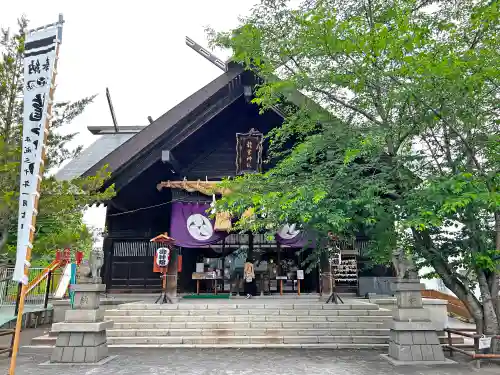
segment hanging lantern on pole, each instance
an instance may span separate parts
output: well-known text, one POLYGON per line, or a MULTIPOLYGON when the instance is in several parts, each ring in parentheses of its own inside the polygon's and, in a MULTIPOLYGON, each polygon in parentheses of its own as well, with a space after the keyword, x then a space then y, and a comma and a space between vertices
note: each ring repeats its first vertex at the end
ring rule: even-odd
POLYGON ((170 263, 171 254, 175 241, 173 238, 169 237, 167 233, 164 233, 150 240, 150 242, 155 242, 161 244, 159 248, 155 251, 153 265, 153 272, 157 272, 161 273, 162 283, 162 293, 155 303, 161 300, 161 303, 173 303, 169 296, 167 294, 167 280, 168 266, 170 263))

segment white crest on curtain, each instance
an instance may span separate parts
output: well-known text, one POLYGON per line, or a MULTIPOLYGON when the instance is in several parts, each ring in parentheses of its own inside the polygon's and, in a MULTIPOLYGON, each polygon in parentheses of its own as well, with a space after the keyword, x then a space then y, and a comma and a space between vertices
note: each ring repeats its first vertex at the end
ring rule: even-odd
POLYGON ((192 237, 199 241, 207 240, 212 237, 214 232, 212 224, 208 218, 200 214, 194 214, 189 216, 186 223, 188 231, 192 237))

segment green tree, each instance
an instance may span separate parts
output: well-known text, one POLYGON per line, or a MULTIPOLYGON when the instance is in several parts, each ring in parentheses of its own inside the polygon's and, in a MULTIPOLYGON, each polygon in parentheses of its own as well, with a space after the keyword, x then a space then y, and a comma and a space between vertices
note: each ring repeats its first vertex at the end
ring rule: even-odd
MULTIPOLYGON (((73 149, 68 149, 68 143, 75 139, 76 133, 64 134, 61 130, 83 112, 86 107, 93 102, 95 95, 73 102, 59 102, 54 104, 53 109, 54 118, 50 129, 44 175, 41 187, 41 196, 37 221, 37 234, 34 246, 34 257, 53 256, 55 248, 70 246, 84 248, 88 247, 92 235, 82 221, 83 210, 87 205, 103 201, 113 196, 114 192, 113 186, 103 192, 99 192, 109 175, 104 168, 96 176, 61 182, 56 180, 50 173, 51 169, 60 166, 62 162, 77 155, 81 150, 81 145, 73 149)), ((24 31, 27 27, 28 21, 23 18, 19 20, 19 33, 13 34, 8 30, 2 30, 0 66, 0 242, 0 251, 10 257, 15 255, 17 236, 17 221, 21 144, 22 146, 23 65, 24 31)))
MULTIPOLYGON (((402 247, 411 253, 421 266, 430 265, 449 289, 463 301, 474 318, 479 332, 491 335, 500 333, 499 267, 500 243, 500 199, 498 194, 500 165, 499 112, 500 105, 499 45, 500 17, 499 2, 494 0, 433 1, 429 0, 308 0, 293 9, 286 0, 262 0, 236 30, 218 33, 208 30, 214 45, 232 48, 234 60, 257 73, 264 81, 256 90, 255 102, 265 109, 291 101, 295 89, 299 90, 321 105, 322 110, 306 101, 292 109, 287 105, 285 125, 270 134, 271 156, 280 160, 277 167, 265 174, 246 176, 227 183, 234 192, 220 203, 220 207, 239 214, 249 206, 254 208, 255 216, 240 220, 239 227, 247 229, 272 229, 286 222, 295 222, 321 234, 330 230, 345 236, 364 231, 371 239, 371 255, 377 259, 387 259, 395 247, 402 247), (475 285, 481 290, 479 298, 473 294, 475 285)), ((497 340, 493 348, 499 350, 497 340)))

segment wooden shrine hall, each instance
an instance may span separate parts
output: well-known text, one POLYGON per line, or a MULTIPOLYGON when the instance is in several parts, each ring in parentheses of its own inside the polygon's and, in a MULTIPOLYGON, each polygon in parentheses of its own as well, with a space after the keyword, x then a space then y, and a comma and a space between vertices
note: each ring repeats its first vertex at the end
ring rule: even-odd
MULTIPOLYGON (((250 251, 254 260, 258 291, 265 294, 284 293, 296 293, 299 282, 303 293, 329 293, 330 268, 328 260, 322 258, 311 272, 304 272, 303 261, 311 250, 304 250, 304 234, 293 226, 285 226, 271 242, 264 233, 229 233, 223 220, 213 220, 207 212, 215 194, 224 194, 215 190, 217 181, 244 173, 266 171, 270 166, 262 162, 267 156, 267 145, 264 135, 282 124, 283 117, 278 109, 259 113, 259 108, 251 103, 253 88, 259 79, 236 63, 223 63, 213 56, 202 55, 223 70, 221 75, 145 127, 88 127, 92 133, 101 137, 56 174, 56 178, 63 179, 94 175, 106 164, 112 175, 105 185, 114 184, 117 195, 106 203, 106 232, 103 243, 105 256, 105 264, 102 271, 108 292, 155 292, 161 289, 162 282, 158 273, 153 272, 153 259, 158 243, 149 241, 159 234, 167 232, 176 242, 168 269, 170 292, 195 293, 199 287, 202 292, 238 292, 244 263, 250 251), (211 278, 200 283, 195 278, 203 278, 203 274, 211 274, 211 278)), ((392 276, 392 271, 381 266, 364 270, 363 250, 367 241, 359 238, 342 244, 343 264, 333 276, 340 291, 358 293, 359 276, 371 276, 375 271, 377 277, 392 276)), ((290 103, 297 105, 307 99, 298 91, 289 97, 290 103)), ((189 45, 195 50, 202 47, 191 41, 189 45)))

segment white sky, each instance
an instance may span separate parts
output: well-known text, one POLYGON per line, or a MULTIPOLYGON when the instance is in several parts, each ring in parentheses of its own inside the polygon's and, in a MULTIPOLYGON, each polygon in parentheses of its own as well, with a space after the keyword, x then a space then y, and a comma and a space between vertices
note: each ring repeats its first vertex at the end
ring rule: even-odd
MULTIPOLYGON (((98 93, 96 100, 81 116, 76 119, 69 130, 80 132, 76 143, 88 146, 96 139, 86 130, 87 126, 112 125, 105 94, 105 88, 109 87, 119 126, 147 125, 147 115, 156 118, 221 74, 219 69, 185 45, 185 36, 189 36, 201 45, 208 47, 204 31, 205 26, 211 26, 218 30, 227 30, 238 25, 238 16, 248 14, 250 9, 259 0, 144 0, 140 1, 96 0, 77 1, 47 0, 43 2, 30 0, 20 0, 3 4, 0 14, 0 26, 17 29, 16 21, 23 13, 30 21, 30 26, 34 28, 57 21, 59 13, 63 13, 65 20, 57 80, 56 101, 73 100, 98 93)), ((93 209, 84 216, 90 225, 102 227, 104 219, 102 210, 93 209)), ((218 56, 225 59, 229 53, 217 51, 218 56)))

